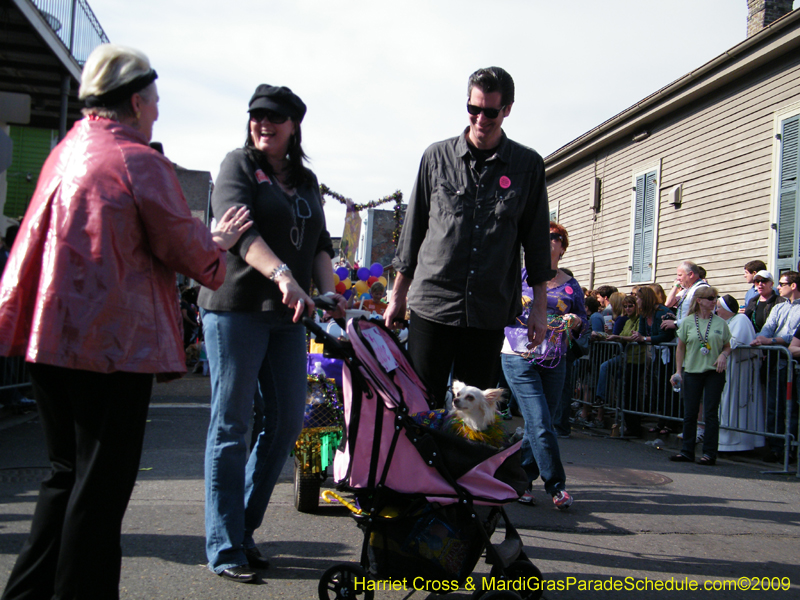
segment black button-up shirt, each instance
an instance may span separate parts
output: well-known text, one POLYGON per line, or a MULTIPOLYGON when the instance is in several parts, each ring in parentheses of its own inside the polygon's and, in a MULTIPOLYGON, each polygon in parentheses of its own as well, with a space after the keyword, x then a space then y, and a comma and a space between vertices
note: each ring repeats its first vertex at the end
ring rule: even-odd
POLYGON ((543 160, 535 151, 510 140, 503 133, 501 143, 479 173, 473 169, 474 159, 466 142, 466 130, 459 136, 431 145, 423 155, 393 263, 394 269, 413 280, 409 293, 409 306, 422 317, 443 324, 484 329, 500 329, 510 324, 521 311, 521 280, 520 245, 525 251, 525 264, 530 286, 552 279, 555 273, 551 267, 549 233, 549 213, 543 160))

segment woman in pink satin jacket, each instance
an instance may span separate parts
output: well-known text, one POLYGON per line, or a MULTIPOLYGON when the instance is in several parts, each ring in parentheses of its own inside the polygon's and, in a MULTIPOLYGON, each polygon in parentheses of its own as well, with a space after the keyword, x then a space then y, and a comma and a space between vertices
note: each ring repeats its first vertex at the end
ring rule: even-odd
POLYGON ((155 75, 146 56, 135 50, 107 44, 97 48, 85 63, 79 95, 86 103, 85 115, 47 158, 0 283, 0 354, 26 356, 53 471, 42 484, 30 534, 10 575, 2 600, 58 597, 117 598, 121 563, 120 524, 136 479, 154 373, 167 379, 185 371, 175 270, 213 289, 222 285, 226 271, 226 251, 251 224, 246 210, 227 212, 213 233, 191 215, 170 162, 148 146, 158 114, 155 75))

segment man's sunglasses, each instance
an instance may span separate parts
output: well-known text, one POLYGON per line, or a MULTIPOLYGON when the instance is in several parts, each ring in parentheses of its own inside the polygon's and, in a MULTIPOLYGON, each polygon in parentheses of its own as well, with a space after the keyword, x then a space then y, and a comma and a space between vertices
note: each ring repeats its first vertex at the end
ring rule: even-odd
POLYGON ((467 109, 468 113, 473 116, 478 116, 482 112, 487 118, 492 119, 496 119, 505 106, 498 108, 480 107, 467 103, 467 109))
POLYGON ((277 124, 284 124, 289 118, 289 116, 271 110, 263 109, 255 110, 250 113, 250 119, 255 122, 260 122, 266 118, 270 123, 277 124))

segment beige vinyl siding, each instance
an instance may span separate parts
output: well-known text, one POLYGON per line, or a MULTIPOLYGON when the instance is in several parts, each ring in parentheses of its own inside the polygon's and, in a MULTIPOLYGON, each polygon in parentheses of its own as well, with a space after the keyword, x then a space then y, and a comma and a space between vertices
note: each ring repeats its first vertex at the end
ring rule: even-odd
POLYGON ((562 262, 573 269, 579 281, 588 285, 592 259, 595 263, 594 287, 608 283, 627 291, 631 232, 632 176, 660 164, 658 229, 654 279, 667 290, 675 278, 675 268, 681 260, 691 259, 707 269, 709 282, 723 293, 731 293, 741 300, 748 286, 741 275, 744 263, 755 258, 770 261, 769 247, 775 112, 797 101, 800 84, 800 58, 794 53, 678 112, 666 120, 647 126, 650 136, 636 144, 629 140, 608 147, 594 158, 548 178, 548 192, 552 203, 558 203, 560 221, 570 232, 570 247, 562 262), (595 176, 602 179, 601 210, 594 220, 590 204, 590 186, 595 176), (676 210, 668 201, 671 188, 682 184, 682 207, 676 210))

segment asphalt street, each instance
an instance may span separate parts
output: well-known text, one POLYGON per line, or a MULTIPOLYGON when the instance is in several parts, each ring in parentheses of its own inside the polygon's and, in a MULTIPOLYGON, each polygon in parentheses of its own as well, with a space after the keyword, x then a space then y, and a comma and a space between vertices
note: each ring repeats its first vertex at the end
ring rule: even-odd
MULTIPOLYGON (((765 465, 750 457, 725 456, 715 467, 669 463, 667 449, 575 431, 571 437, 559 441, 574 505, 568 512, 557 512, 542 486, 535 486, 537 506, 509 505, 506 510, 523 539, 527 554, 542 572, 551 589, 544 592, 545 599, 668 598, 800 598, 800 480, 793 476, 764 474, 765 465), (680 589, 653 591, 656 580, 680 589)), ((315 599, 321 574, 336 563, 358 561, 363 536, 343 506, 323 505, 316 514, 301 514, 294 509, 292 462, 289 458, 256 541, 273 564, 257 584, 236 584, 213 575, 205 566, 203 514, 203 449, 209 410, 209 379, 192 374, 179 381, 155 386, 140 473, 123 526, 122 599, 315 599)), ((49 467, 38 420, 34 414, 0 417, 0 588, 4 587, 15 558, 27 535, 39 484, 49 467)), ((435 594, 415 589, 409 580, 406 590, 375 592, 375 598, 438 598, 435 594)), ((473 573, 477 581, 491 569, 481 560, 473 573)), ((469 598, 472 592, 464 589, 444 596, 456 600, 469 598)))

